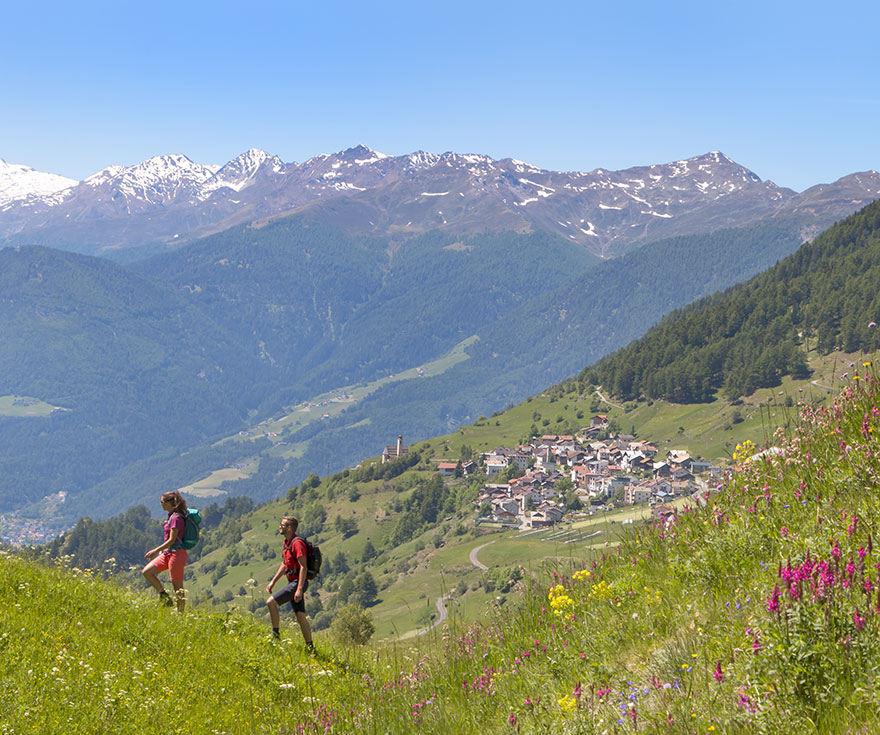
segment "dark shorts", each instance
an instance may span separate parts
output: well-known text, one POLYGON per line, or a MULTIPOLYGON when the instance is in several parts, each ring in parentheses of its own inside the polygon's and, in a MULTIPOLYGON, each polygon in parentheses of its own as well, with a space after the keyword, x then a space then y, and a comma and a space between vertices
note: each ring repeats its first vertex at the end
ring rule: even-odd
POLYGON ((296 613, 305 613, 304 599, 304 595, 308 588, 308 580, 305 585, 303 597, 298 603, 294 599, 294 594, 298 585, 298 579, 288 583, 285 587, 270 596, 280 605, 290 602, 292 610, 296 613))

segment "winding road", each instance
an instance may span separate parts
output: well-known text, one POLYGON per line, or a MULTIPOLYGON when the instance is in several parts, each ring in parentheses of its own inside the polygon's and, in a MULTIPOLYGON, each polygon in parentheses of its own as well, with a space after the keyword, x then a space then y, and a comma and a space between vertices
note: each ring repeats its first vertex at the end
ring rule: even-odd
POLYGON ((494 542, 494 540, 474 548, 469 554, 469 558, 472 565, 477 568, 482 570, 486 570, 489 568, 487 566, 479 561, 477 557, 477 553, 482 549, 494 542))
MULTIPOLYGON (((455 599, 450 596, 444 596, 436 599, 436 605, 440 616, 427 628, 417 633, 419 636, 424 635, 443 623, 448 616, 448 613, 445 602, 455 599)), ((494 542, 494 540, 474 548, 469 555, 470 562, 475 567, 482 570, 488 570, 487 566, 478 560, 477 554, 480 550, 494 542)))
POLYGON ((444 602, 454 599, 449 596, 444 596, 436 599, 436 604, 439 614, 439 618, 423 631, 417 632, 419 636, 424 635, 443 623, 449 615, 444 602))
MULTIPOLYGON (((449 601, 458 602, 451 596, 444 596, 436 599, 436 605, 439 615, 437 619, 428 627, 421 631, 404 634, 401 638, 408 638, 414 636, 421 636, 426 634, 444 622, 448 616, 448 611, 445 604, 449 601)), ((474 548, 469 555, 470 562, 475 567, 482 570, 488 570, 487 566, 478 560, 477 554, 480 550, 494 542, 494 540, 474 548)))

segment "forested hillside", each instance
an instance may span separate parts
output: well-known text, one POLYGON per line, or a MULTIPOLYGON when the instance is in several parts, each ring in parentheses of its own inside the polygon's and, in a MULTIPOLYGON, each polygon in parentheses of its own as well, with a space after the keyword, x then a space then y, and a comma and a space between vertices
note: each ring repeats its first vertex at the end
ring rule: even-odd
POLYGON ((436 231, 401 243, 370 237, 350 237, 335 229, 300 217, 290 217, 259 227, 238 227, 205 239, 177 252, 152 259, 135 266, 139 271, 191 295, 194 303, 258 350, 304 395, 393 372, 435 357, 533 297, 552 292, 558 284, 591 269, 599 260, 581 247, 549 234, 490 233, 467 237, 436 231))
POLYGON ((747 283, 672 313, 642 338, 581 372, 580 380, 602 385, 626 401, 641 395, 678 402, 707 401, 720 388, 729 398, 748 394, 757 388, 776 385, 782 375, 803 376, 807 370, 806 351, 814 347, 824 354, 834 350, 870 352, 880 347, 880 336, 874 323, 880 313, 880 202, 876 202, 834 226, 784 260, 747 283))
POLYGON ((5 448, 0 463, 0 510, 8 510, 61 490, 73 495, 133 461, 163 451, 177 451, 237 425, 247 416, 248 407, 261 401, 264 369, 254 353, 241 344, 223 325, 206 319, 185 297, 167 288, 102 259, 34 247, 0 250, 0 334, 4 343, 0 356, 0 393, 36 397, 58 408, 46 418, 0 417, 0 440, 5 448))

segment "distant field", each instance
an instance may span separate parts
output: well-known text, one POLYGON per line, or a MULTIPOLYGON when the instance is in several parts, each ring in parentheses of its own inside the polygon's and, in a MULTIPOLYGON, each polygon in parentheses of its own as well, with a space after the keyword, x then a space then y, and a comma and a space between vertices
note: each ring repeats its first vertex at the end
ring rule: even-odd
POLYGON ((227 493, 219 488, 223 482, 240 480, 248 477, 258 469, 258 461, 254 460, 249 464, 241 468, 226 468, 212 472, 208 477, 181 488, 180 491, 199 498, 220 496, 227 493))
POLYGON ((0 396, 0 416, 23 417, 45 417, 51 414, 57 407, 53 406, 38 399, 29 397, 10 395, 5 396, 0 396))

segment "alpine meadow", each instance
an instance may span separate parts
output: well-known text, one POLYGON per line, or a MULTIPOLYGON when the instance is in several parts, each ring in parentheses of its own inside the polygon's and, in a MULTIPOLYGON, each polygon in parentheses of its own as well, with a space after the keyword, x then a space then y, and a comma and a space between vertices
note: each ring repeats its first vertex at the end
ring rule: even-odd
POLYGON ((879 6, 870 3, 606 4, 576 2, 378 3, 85 2, 11 5, 5 9, 0 62, 0 426, 0 735, 860 735, 880 733, 880 170, 876 134, 879 6))

